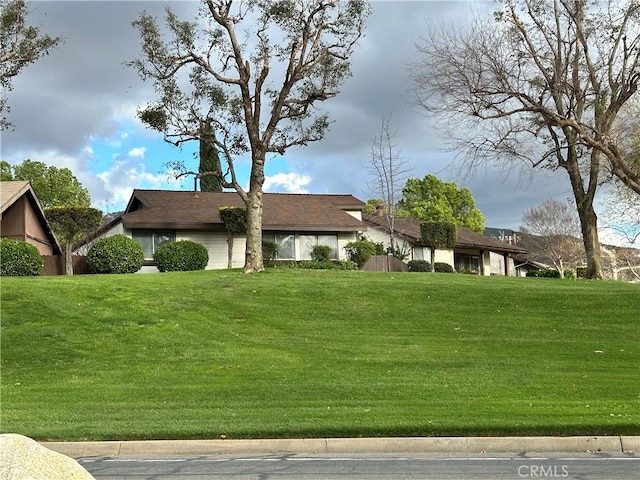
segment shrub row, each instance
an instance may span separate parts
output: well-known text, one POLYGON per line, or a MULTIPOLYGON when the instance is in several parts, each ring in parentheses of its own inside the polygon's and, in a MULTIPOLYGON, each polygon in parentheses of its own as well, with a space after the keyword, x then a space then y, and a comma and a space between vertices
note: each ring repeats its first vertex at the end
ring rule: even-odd
POLYGON ((558 270, 552 269, 539 269, 541 270, 527 272, 527 277, 546 278, 560 278, 560 274, 558 270))
MULTIPOLYGON (((431 272, 431 265, 429 261, 423 260, 412 260, 408 262, 408 267, 410 272, 431 272)), ((450 265, 446 263, 442 262, 434 262, 434 268, 435 272, 442 273, 454 273, 454 268, 450 265)))
POLYGON ((296 261, 286 262, 275 264, 280 268, 290 268, 320 270, 358 270, 358 266, 356 263, 349 260, 304 260, 302 261, 296 261))
MULTIPOLYGON (((124 235, 120 234, 98 240, 91 248, 87 255, 87 263, 92 273, 114 274, 135 273, 142 268, 144 261, 144 253, 142 247, 134 240, 124 235)), ((154 255, 154 260, 159 271, 163 272, 174 271, 182 271, 203 270, 206 266, 209 259, 206 247, 198 243, 186 240, 175 242, 166 243, 159 247, 154 255)))

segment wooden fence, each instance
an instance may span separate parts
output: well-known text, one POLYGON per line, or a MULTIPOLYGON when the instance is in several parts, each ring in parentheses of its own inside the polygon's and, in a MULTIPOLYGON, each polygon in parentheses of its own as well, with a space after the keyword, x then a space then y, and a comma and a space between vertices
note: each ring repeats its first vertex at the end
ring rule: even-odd
MULTIPOLYGON (((65 256, 43 256, 44 267, 43 265, 42 275, 65 275, 65 256)), ((80 256, 74 255, 72 258, 74 274, 86 274, 90 273, 85 256, 80 256)))
POLYGON ((361 267, 361 270, 370 271, 397 272, 404 272, 408 271, 408 266, 399 259, 390 255, 374 255, 361 267))

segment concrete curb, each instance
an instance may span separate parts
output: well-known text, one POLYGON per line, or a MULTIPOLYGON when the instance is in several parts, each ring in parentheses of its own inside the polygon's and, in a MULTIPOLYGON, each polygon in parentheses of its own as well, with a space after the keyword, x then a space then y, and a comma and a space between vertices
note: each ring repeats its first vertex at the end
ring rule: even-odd
POLYGON ((98 456, 111 457, 139 455, 225 455, 250 454, 259 455, 282 454, 354 454, 363 453, 382 454, 387 453, 402 454, 455 453, 498 453, 545 452, 631 454, 640 453, 640 436, 603 436, 599 437, 577 436, 575 437, 422 437, 400 438, 351 438, 228 440, 186 440, 79 442, 40 442, 44 447, 71 457, 85 457, 98 456))

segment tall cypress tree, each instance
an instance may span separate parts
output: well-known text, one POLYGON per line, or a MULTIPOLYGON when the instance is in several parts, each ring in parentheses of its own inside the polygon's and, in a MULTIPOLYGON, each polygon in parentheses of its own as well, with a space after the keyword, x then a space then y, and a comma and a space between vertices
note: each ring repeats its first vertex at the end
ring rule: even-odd
POLYGON ((201 131, 199 143, 199 158, 200 190, 204 192, 222 192, 221 164, 216 146, 214 142, 215 134, 212 127, 212 122, 209 117, 201 122, 201 131))

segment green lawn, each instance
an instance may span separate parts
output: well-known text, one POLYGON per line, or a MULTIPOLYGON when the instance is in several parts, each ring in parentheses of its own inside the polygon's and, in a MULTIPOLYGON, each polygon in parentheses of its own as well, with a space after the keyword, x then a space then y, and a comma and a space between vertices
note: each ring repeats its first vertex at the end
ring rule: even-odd
POLYGON ((1 279, 1 431, 19 433, 42 440, 200 438, 316 437, 335 436, 535 435, 640 435, 640 287, 622 283, 418 273, 391 274, 341 271, 273 270, 248 276, 236 270, 143 275, 7 278, 1 279))

